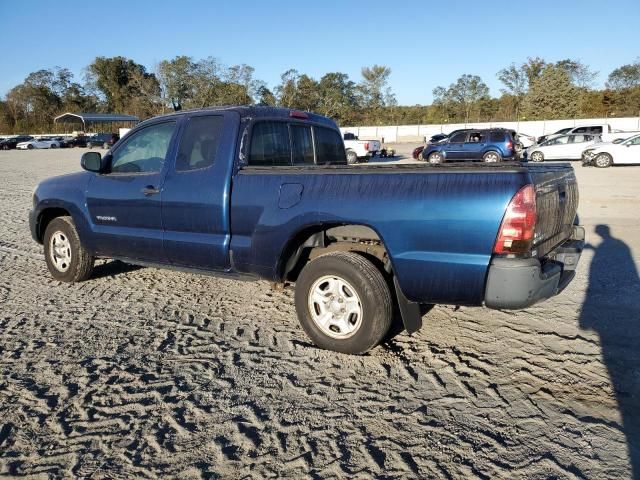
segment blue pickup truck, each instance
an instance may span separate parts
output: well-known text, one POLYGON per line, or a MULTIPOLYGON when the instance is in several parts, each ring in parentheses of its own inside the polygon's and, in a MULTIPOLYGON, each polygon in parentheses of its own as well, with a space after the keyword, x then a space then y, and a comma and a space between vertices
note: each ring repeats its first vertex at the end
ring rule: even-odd
POLYGON ((59 281, 76 282, 90 278, 95 258, 115 258, 129 263, 240 278, 265 279, 278 284, 295 284, 295 307, 302 326, 312 340, 321 347, 347 353, 363 353, 384 340, 394 318, 401 318, 410 333, 420 328, 425 304, 481 305, 496 309, 521 309, 557 294, 572 280, 584 243, 584 230, 575 224, 579 194, 571 165, 523 165, 518 163, 348 166, 342 138, 334 121, 311 113, 265 107, 228 107, 181 112, 147 120, 128 133, 104 155, 87 151, 80 160, 84 171, 42 181, 35 191, 29 219, 32 237, 43 246, 49 272, 59 281))

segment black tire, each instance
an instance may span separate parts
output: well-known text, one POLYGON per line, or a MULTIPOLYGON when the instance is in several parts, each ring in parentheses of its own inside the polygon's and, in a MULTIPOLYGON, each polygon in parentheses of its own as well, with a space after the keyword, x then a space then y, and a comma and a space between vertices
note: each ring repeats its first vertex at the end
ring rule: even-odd
POLYGON ((43 242, 45 259, 49 270, 54 279, 64 282, 79 282, 88 279, 92 274, 94 263, 94 259, 86 250, 81 243, 72 218, 68 216, 62 216, 54 219, 49 223, 45 231, 43 242), (63 248, 68 256, 68 261, 61 264, 60 257, 54 252, 60 252, 54 246, 56 242, 51 240, 54 237, 63 239, 63 247, 58 246, 58 249, 63 248))
POLYGON ((611 155, 607 153, 600 153, 593 159, 593 163, 596 167, 601 168, 605 168, 609 167, 613 164, 613 160, 611 155))
POLYGON ((27 144, 27 149, 31 150, 32 149, 35 147, 31 144, 29 144, 28 146, 27 144))
POLYGON ((438 164, 443 163, 444 159, 443 155, 439 152, 432 152, 428 157, 428 162, 431 164, 438 164))
MULTIPOLYGON (((383 340, 391 325, 393 316, 393 301, 389 287, 382 273, 367 258, 352 252, 333 252, 319 257, 306 265, 301 272, 297 280, 295 290, 295 305, 299 321, 307 334, 316 345, 321 348, 349 354, 361 354, 373 348, 383 340), (345 338, 335 338, 324 332, 314 319, 311 309, 316 307, 310 304, 313 287, 327 277, 336 278, 344 282, 355 291, 355 297, 360 308, 360 318, 355 331, 345 338)), ((326 297, 328 304, 334 304, 333 298, 326 297)), ((334 335, 339 335, 343 333, 338 330, 334 335)), ((351 322, 351 315, 346 321, 351 322)), ((326 329, 332 330, 332 325, 326 329)), ((314 315, 319 316, 317 310, 314 315)))
POLYGON ((497 163, 502 161, 502 158, 499 152, 493 151, 487 151, 483 156, 483 161, 486 163, 497 163))
POLYGON ((529 158, 532 162, 539 163, 544 162, 544 155, 542 152, 538 151, 533 151, 529 158))
POLYGON ((346 155, 347 159, 347 163, 350 165, 356 164, 358 162, 358 158, 356 152, 352 150, 347 150, 346 155))
POLYGON ((50 147, 52 149, 57 148, 57 145, 55 144, 51 144, 50 147))
POLYGON ((423 161, 425 160, 423 156, 423 152, 422 151, 418 154, 417 159, 419 161, 423 161))

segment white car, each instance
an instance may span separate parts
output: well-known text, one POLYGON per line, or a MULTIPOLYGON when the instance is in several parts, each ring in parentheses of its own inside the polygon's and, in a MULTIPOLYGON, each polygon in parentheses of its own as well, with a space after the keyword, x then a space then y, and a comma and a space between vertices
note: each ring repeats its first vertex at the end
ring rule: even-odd
POLYGON ((56 148, 60 148, 60 142, 46 137, 42 137, 44 138, 39 138, 30 140, 25 142, 18 143, 16 146, 17 149, 32 149, 36 148, 39 149, 56 148))
POLYGON ((526 149, 525 157, 533 162, 542 162, 546 160, 577 160, 582 158, 583 151, 596 143, 600 142, 600 136, 581 134, 574 135, 564 135, 549 139, 538 145, 532 146, 526 149))
POLYGON ((584 151, 583 164, 592 164, 597 167, 604 168, 613 165, 621 165, 640 164, 640 135, 637 135, 618 143, 611 142, 598 144, 584 151))
POLYGON ((544 136, 538 139, 539 145, 545 141, 557 138, 562 135, 571 135, 580 134, 595 135, 599 136, 603 142, 611 142, 617 139, 625 139, 635 135, 640 132, 636 131, 623 131, 618 129, 614 129, 608 124, 600 124, 596 125, 585 125, 569 128, 562 129, 553 134, 544 136))

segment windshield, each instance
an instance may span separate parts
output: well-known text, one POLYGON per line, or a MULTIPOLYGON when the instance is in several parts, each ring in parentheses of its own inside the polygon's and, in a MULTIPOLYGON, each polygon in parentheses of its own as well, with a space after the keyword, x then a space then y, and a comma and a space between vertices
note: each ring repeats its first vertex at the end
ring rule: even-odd
POLYGON ((627 145, 634 145, 640 143, 640 135, 636 135, 634 136, 622 141, 622 144, 627 145))

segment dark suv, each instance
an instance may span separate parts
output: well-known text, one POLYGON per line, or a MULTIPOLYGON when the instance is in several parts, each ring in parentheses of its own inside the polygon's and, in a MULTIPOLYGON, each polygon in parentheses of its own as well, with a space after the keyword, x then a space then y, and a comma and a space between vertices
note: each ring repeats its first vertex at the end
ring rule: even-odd
POLYGON ((452 133, 448 139, 436 144, 428 144, 423 151, 423 158, 430 163, 435 164, 451 161, 471 160, 489 162, 496 162, 520 159, 515 136, 515 132, 511 130, 494 128, 495 129, 469 129, 452 133))
POLYGON ((24 135, 10 138, 3 139, 5 140, 0 141, 0 150, 4 150, 15 149, 18 143, 29 141, 33 139, 33 136, 24 135))
POLYGON ((88 137, 86 144, 89 148, 96 147, 101 147, 104 149, 110 148, 119 140, 120 136, 115 133, 99 133, 88 137))

